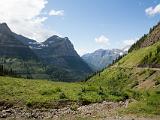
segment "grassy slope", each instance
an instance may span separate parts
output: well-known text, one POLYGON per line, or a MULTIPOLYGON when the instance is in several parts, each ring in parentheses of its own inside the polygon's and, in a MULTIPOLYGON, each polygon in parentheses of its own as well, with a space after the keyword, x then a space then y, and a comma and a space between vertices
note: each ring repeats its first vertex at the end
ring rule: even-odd
POLYGON ((160 96, 160 69, 158 70, 143 68, 136 68, 139 64, 143 63, 145 57, 152 53, 152 57, 149 59, 152 59, 150 63, 156 58, 158 59, 159 57, 159 53, 155 55, 157 51, 158 46, 160 46, 160 42, 148 47, 134 51, 126 56, 113 66, 108 69, 104 70, 100 75, 101 76, 97 75, 91 78, 90 81, 91 81, 96 85, 106 86, 110 89, 107 90, 111 92, 109 93, 115 96, 119 94, 124 97, 124 95, 129 96, 129 98, 133 98, 137 101, 130 104, 128 109, 124 112, 130 113, 143 114, 141 113, 154 114, 159 114, 160 112, 160 100, 159 102, 160 96))
POLYGON ((155 56, 156 53, 158 48, 160 47, 160 42, 157 43, 151 46, 137 50, 130 53, 118 62, 116 65, 124 67, 135 67, 143 62, 145 57, 147 56, 151 56, 149 55, 152 54, 154 55, 149 58, 153 60, 150 61, 150 63, 154 61, 156 57, 157 60, 160 56, 159 55, 160 53, 159 53, 155 56))
POLYGON ((136 108, 138 111, 138 113, 156 114, 160 114, 160 101, 159 103, 160 95, 160 71, 158 70, 147 69, 137 68, 136 66, 142 61, 145 56, 149 54, 149 51, 156 52, 156 46, 160 45, 160 42, 154 45, 147 48, 140 49, 129 54, 122 59, 115 65, 94 76, 89 80, 87 82, 71 83, 54 82, 38 80, 29 80, 21 79, 6 77, 0 77, 0 99, 2 103, 5 102, 14 104, 19 105, 35 106, 36 107, 49 106, 53 105, 55 101, 63 100, 78 101, 86 103, 95 102, 100 102, 104 100, 115 101, 124 100, 129 98, 137 100, 130 105, 126 112, 133 113, 137 113, 136 108))
POLYGON ((31 105, 36 105, 36 103, 40 105, 43 104, 52 102, 56 100, 63 99, 67 99, 74 100, 78 99, 76 97, 81 86, 80 84, 76 83, 68 83, 54 82, 42 80, 31 80, 21 79, 6 77, 0 77, 0 100, 3 101, 7 101, 12 103, 12 101, 14 105, 16 101, 22 104, 31 105))

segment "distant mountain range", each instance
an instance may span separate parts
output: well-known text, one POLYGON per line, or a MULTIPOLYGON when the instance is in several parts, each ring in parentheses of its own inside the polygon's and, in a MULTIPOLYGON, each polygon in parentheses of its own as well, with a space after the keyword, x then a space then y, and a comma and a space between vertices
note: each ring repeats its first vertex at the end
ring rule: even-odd
POLYGON ((67 37, 63 38, 57 36, 53 36, 49 38, 45 41, 41 43, 39 43, 36 41, 17 34, 12 32, 5 22, 0 25, 0 63, 4 65, 4 67, 9 68, 11 68, 15 71, 21 76, 25 77, 42 78, 65 81, 78 81, 84 79, 88 74, 92 73, 92 70, 83 60, 77 53, 75 50, 73 45, 67 37))
POLYGON ((104 68, 110 64, 117 58, 122 55, 126 54, 128 52, 125 50, 128 50, 128 48, 126 48, 122 50, 121 49, 117 49, 107 50, 101 49, 94 51, 96 52, 86 54, 82 56, 83 60, 95 71, 98 71, 104 68))

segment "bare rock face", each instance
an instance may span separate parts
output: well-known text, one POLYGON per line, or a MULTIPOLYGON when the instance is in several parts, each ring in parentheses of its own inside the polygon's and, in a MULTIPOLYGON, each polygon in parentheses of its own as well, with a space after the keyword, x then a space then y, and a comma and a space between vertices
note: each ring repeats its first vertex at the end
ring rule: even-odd
POLYGON ((41 49, 33 49, 41 58, 56 57, 71 56, 79 56, 75 50, 73 45, 67 37, 63 38, 59 37, 55 35, 49 38, 45 41, 41 43, 40 47, 39 48, 41 49))
POLYGON ((6 23, 2 23, 1 25, 0 23, 0 32, 2 33, 6 33, 10 34, 12 32, 6 23))
POLYGON ((157 42, 160 41, 160 23, 154 27, 153 26, 153 30, 152 28, 150 32, 147 36, 146 39, 141 45, 141 47, 146 47, 152 45, 157 42))
POLYGON ((78 56, 77 52, 74 50, 74 46, 73 45, 68 38, 69 37, 62 38, 57 36, 53 36, 49 38, 44 42, 43 43, 46 47, 47 45, 49 49, 52 49, 52 54, 54 54, 56 56, 78 56))
POLYGON ((72 81, 76 81, 83 80, 88 74, 92 73, 92 69, 88 66, 88 64, 84 62, 82 58, 79 56, 75 50, 73 45, 67 37, 63 38, 55 35, 46 40, 46 41, 41 43, 40 47, 38 47, 38 49, 33 47, 33 51, 39 56, 46 65, 47 63, 49 74, 50 74, 54 76, 60 80, 64 81, 68 81, 68 82, 72 81), (53 66, 55 67, 52 67, 53 66))

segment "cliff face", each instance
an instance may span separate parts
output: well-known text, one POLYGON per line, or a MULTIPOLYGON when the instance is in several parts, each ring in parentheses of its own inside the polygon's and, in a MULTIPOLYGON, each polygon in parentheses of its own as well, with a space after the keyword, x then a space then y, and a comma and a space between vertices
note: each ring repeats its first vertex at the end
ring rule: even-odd
POLYGON ((151 45, 159 41, 160 41, 160 23, 154 27, 150 30, 150 32, 147 36, 143 43, 142 42, 141 47, 146 47, 151 45))
POLYGON ((40 47, 38 47, 38 49, 33 47, 33 50, 39 57, 48 67, 46 68, 48 68, 47 72, 54 78, 58 78, 59 80, 66 81, 70 81, 81 80, 85 78, 88 74, 92 73, 92 71, 91 69, 76 52, 73 45, 67 37, 63 38, 57 36, 53 36, 49 38, 45 41, 46 42, 41 43, 40 47))
POLYGON ((132 52, 133 50, 137 50, 141 48, 148 47, 159 41, 160 41, 160 21, 157 25, 150 29, 149 33, 144 35, 145 36, 143 36, 134 44, 130 47, 129 52, 132 52))
POLYGON ((44 42, 42 42, 40 47, 38 48, 40 49, 35 48, 35 50, 33 47, 33 49, 41 58, 56 57, 71 56, 77 56, 77 57, 79 56, 75 50, 74 51, 74 47, 67 37, 65 38, 61 38, 57 36, 53 36, 49 38, 44 42))

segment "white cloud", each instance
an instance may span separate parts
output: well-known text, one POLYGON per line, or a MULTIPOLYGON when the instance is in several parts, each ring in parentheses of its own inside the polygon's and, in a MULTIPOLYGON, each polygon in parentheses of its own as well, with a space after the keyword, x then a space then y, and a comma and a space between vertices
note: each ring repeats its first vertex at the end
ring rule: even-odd
POLYGON ((158 5, 154 7, 150 7, 145 10, 146 14, 150 16, 153 16, 157 14, 160 14, 160 4, 158 4, 158 5))
POLYGON ((132 39, 128 40, 124 40, 123 42, 124 46, 126 46, 133 45, 136 41, 138 39, 132 39))
POLYGON ((12 31, 30 38, 35 39, 39 41, 41 41, 45 39, 51 35, 55 33, 54 32, 45 28, 43 24, 47 17, 42 16, 43 14, 43 10, 48 1, 46 0, 0 0, 0 22, 5 22, 8 24, 12 31))
POLYGON ((137 38, 133 39, 125 40, 121 43, 123 43, 121 49, 125 50, 123 51, 128 51, 131 46, 139 39, 137 38))
POLYGON ((78 48, 80 49, 76 49, 76 50, 80 56, 81 56, 89 52, 90 51, 85 48, 78 48))
POLYGON ((108 38, 103 35, 99 36, 101 37, 95 38, 95 42, 101 45, 106 45, 104 46, 108 45, 106 46, 110 45, 109 40, 108 38))
POLYGON ((51 10, 49 13, 50 16, 64 16, 64 10, 60 10, 56 11, 57 10, 51 10))

